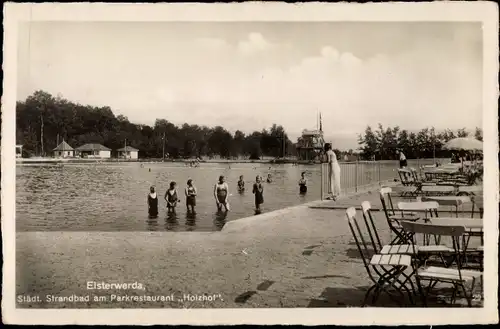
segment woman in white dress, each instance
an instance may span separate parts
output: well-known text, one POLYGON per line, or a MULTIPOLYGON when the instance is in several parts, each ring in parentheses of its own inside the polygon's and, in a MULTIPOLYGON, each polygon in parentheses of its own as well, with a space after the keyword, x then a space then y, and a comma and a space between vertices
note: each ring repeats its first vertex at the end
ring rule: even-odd
POLYGON ((336 155, 333 151, 331 143, 326 143, 324 147, 326 154, 328 166, 329 188, 330 189, 331 197, 327 198, 335 201, 340 194, 341 189, 340 188, 340 167, 338 163, 336 155))

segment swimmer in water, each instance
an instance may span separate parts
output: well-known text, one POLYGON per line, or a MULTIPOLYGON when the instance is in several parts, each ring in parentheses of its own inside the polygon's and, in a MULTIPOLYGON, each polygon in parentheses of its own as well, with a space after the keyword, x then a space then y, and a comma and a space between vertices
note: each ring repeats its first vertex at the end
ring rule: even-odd
POLYGON ((260 205, 264 203, 263 194, 263 187, 261 183, 261 179, 260 176, 256 176, 256 181, 253 186, 253 193, 255 196, 255 203, 256 211, 260 211, 260 205))
POLYGON ((220 212, 222 210, 222 206, 224 206, 226 212, 229 211, 228 194, 229 196, 228 189, 228 185, 225 180, 225 176, 219 176, 219 181, 215 184, 214 189, 214 195, 217 207, 217 208, 220 212))
POLYGON ((305 172, 302 172, 301 175, 301 179, 299 181, 299 190, 300 194, 305 194, 307 191, 307 181, 305 177, 305 172))
POLYGON ((185 189, 186 202, 187 212, 195 213, 196 200, 197 190, 195 186, 194 186, 191 178, 187 182, 187 186, 185 189))
POLYGON ((151 186, 150 189, 150 193, 149 193, 147 198, 148 208, 148 213, 150 218, 156 218, 158 215, 158 200, 156 191, 154 186, 151 186))
POLYGON ((178 199, 178 195, 176 187, 176 182, 171 181, 173 182, 170 183, 170 188, 166 191, 165 196, 165 200, 167 203, 167 208, 168 212, 175 212, 175 208, 177 205, 178 199))
POLYGON ((272 175, 269 173, 267 177, 267 183, 272 183, 272 175))
POLYGON ((241 192, 239 193, 244 192, 245 188, 245 183, 243 179, 243 175, 242 174, 239 178, 239 180, 237 184, 238 184, 238 191, 241 192))

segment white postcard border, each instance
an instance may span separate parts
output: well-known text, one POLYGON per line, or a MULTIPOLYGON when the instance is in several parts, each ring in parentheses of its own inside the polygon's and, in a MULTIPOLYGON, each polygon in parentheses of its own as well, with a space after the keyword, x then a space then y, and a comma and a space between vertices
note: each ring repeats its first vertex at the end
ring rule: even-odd
POLYGON ((432 3, 406 3, 334 4, 318 3, 296 4, 274 3, 210 4, 91 4, 87 3, 65 4, 52 3, 34 4, 5 3, 4 8, 4 75, 2 105, 2 229, 4 264, 2 309, 5 323, 16 324, 253 324, 302 324, 306 325, 325 324, 351 325, 372 324, 475 324, 498 322, 497 305, 498 278, 497 274, 498 208, 499 199, 497 102, 498 98, 498 6, 492 2, 436 2, 432 3), (485 222, 485 254, 484 279, 485 297, 484 308, 476 309, 453 308, 443 309, 344 308, 306 309, 89 309, 57 309, 41 310, 15 309, 15 147, 15 118, 17 70, 17 29, 19 21, 36 21, 291 21, 477 21, 483 23, 483 87, 484 181, 484 214, 485 222))

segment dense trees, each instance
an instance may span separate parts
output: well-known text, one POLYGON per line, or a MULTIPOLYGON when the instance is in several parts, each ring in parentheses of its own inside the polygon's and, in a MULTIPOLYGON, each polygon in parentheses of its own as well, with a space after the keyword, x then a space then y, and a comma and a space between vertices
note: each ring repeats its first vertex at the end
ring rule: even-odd
POLYGON ((218 126, 212 128, 203 126, 184 124, 179 127, 164 119, 156 119, 154 126, 136 124, 129 122, 128 118, 122 115, 115 116, 109 107, 96 107, 74 103, 60 97, 55 97, 43 91, 37 91, 22 102, 17 102, 16 142, 23 145, 23 151, 27 156, 38 155, 49 155, 56 146, 59 135, 59 143, 64 138, 71 146, 76 147, 86 143, 100 143, 114 150, 122 147, 126 144, 139 149, 141 157, 162 158, 164 148, 169 157, 219 156, 225 158, 244 156, 257 159, 263 156, 274 156, 293 155, 295 151, 293 143, 289 139, 282 126, 274 125, 269 129, 247 135, 240 131, 236 131, 234 135, 222 127, 218 126))
MULTIPOLYGON (((41 155, 48 155, 63 138, 74 147, 89 143, 100 143, 114 150, 123 147, 125 143, 139 149, 141 157, 161 158, 164 150, 172 158, 203 156, 229 158, 242 156, 257 160, 263 156, 276 157, 296 155, 295 145, 288 137, 283 127, 275 124, 271 127, 247 135, 239 130, 233 134, 220 126, 212 127, 184 124, 178 127, 165 119, 157 119, 152 126, 131 123, 123 114, 115 116, 110 107, 97 107, 73 103, 59 96, 55 97, 43 91, 37 91, 22 102, 17 102, 16 143, 23 144, 24 156, 41 155)), ((368 126, 358 140, 361 159, 397 159, 396 150, 400 149, 409 158, 449 157, 450 153, 442 149, 443 144, 452 138, 469 136, 469 132, 464 128, 457 131, 447 130, 438 132, 432 127, 413 132, 397 127, 385 127, 379 124, 376 130, 368 126)), ((482 129, 476 128, 470 135, 482 141, 482 129)), ((354 151, 350 150, 345 154, 352 155, 354 151)), ((340 155, 345 153, 336 151, 340 155)))
MULTIPOLYGON (((361 157, 365 159, 372 159, 374 155, 377 160, 384 159, 382 160, 397 159, 396 150, 401 150, 405 154, 407 158, 422 158, 443 157, 450 157, 450 152, 442 148, 445 142, 457 137, 468 137, 469 134, 465 128, 459 129, 456 133, 448 129, 441 132, 436 132, 435 127, 423 129, 416 133, 402 130, 398 127, 393 128, 389 127, 385 128, 380 124, 375 132, 369 125, 365 130, 364 135, 359 135, 358 140, 360 147, 361 157)), ((482 130, 479 128, 475 128, 474 137, 479 140, 482 140, 482 130)))

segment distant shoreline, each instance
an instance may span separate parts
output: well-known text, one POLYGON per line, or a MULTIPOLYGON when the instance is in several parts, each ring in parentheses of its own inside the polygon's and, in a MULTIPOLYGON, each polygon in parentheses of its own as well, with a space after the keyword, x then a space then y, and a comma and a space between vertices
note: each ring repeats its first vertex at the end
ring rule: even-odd
MULTIPOLYGON (((190 159, 164 159, 166 160, 152 158, 152 159, 127 159, 109 158, 107 159, 97 158, 21 158, 16 158, 16 164, 50 164, 79 163, 157 163, 190 163, 194 161, 190 159)), ((313 165, 321 164, 318 162, 313 162, 301 160, 285 159, 276 159, 278 160, 270 159, 252 160, 244 159, 232 160, 220 159, 208 159, 199 161, 199 163, 210 163, 231 164, 248 163, 271 164, 290 164, 313 165)), ((358 161, 361 162, 384 162, 388 163, 397 162, 397 160, 377 160, 375 161, 358 161)), ((434 159, 407 159, 415 161, 419 160, 424 161, 429 161, 434 159)), ((354 163, 357 161, 345 161, 339 160, 340 163, 354 163)), ((449 160, 450 159, 440 159, 436 158, 435 160, 441 162, 449 160)))
MULTIPOLYGON (((96 163, 94 162, 107 163, 127 162, 136 163, 190 163, 196 160, 184 159, 166 159, 163 161, 160 159, 121 159, 113 158, 109 159, 95 158, 91 159, 85 158, 16 158, 16 163, 20 164, 29 163, 96 163)), ((253 163, 276 164, 291 164, 295 163, 302 164, 319 164, 319 162, 312 163, 308 161, 292 160, 287 159, 283 160, 264 159, 260 160, 247 160, 243 159, 237 160, 212 159, 210 160, 202 160, 198 163, 225 163, 229 164, 236 163, 253 163)))

